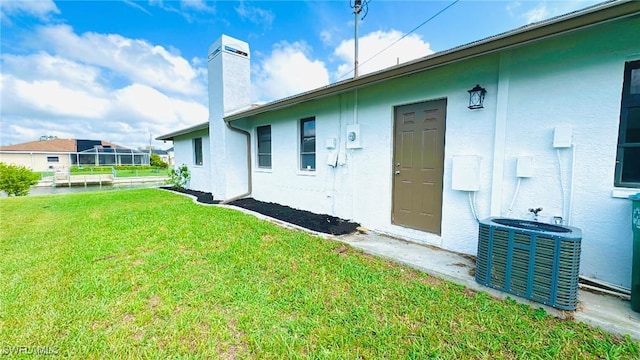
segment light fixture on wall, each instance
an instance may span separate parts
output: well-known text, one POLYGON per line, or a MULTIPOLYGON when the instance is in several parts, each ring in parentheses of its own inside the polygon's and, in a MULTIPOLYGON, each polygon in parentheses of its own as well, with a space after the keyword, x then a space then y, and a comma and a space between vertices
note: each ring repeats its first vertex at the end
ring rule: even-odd
POLYGON ((486 89, 482 88, 478 83, 475 87, 470 90, 468 90, 469 96, 470 94, 469 103, 469 109, 479 109, 483 108, 483 103, 486 92, 486 89))

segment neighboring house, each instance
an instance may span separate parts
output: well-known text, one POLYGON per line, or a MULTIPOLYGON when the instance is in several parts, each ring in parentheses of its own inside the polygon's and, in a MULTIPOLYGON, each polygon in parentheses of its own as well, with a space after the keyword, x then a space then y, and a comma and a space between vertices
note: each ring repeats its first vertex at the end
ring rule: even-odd
POLYGON ((172 147, 166 150, 168 158, 167 164, 168 163, 172 168, 175 164, 175 160, 174 162, 175 156, 174 147, 172 147))
POLYGON ((36 171, 68 171, 70 167, 76 165, 99 166, 132 165, 149 165, 149 154, 140 152, 105 141, 96 140, 63 139, 51 138, 0 147, 0 162, 24 166, 36 171))
POLYGON ((543 207, 538 220, 548 222, 556 220, 582 229, 581 274, 629 288, 632 256, 631 203, 627 197, 640 191, 640 1, 620 1, 601 4, 403 64, 256 107, 249 106, 250 51, 247 43, 223 36, 208 49, 210 121, 162 136, 158 140, 174 140, 177 164, 186 164, 191 171, 190 188, 210 192, 222 200, 245 196, 356 221, 369 229, 462 253, 476 254, 478 227, 470 206, 474 203, 478 217, 501 216, 530 218, 529 208, 543 207), (478 84, 487 91, 482 108, 470 109, 470 90, 478 84))

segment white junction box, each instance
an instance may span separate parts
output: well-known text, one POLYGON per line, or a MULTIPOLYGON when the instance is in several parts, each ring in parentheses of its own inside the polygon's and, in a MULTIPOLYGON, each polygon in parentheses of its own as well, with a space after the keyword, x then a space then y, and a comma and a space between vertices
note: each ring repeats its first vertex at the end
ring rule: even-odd
POLYGON ((329 149, 335 149, 336 147, 336 142, 337 142, 335 137, 330 137, 326 139, 326 148, 329 149))
POLYGON ((338 158, 338 151, 336 150, 332 150, 334 151, 329 151, 329 153, 327 155, 327 165, 332 167, 336 167, 338 158))
POLYGON ((480 191, 480 167, 481 157, 477 155, 454 155, 452 165, 452 190, 471 191, 480 191))
POLYGON ((534 169, 533 168, 533 156, 518 156, 516 164, 516 176, 520 178, 529 178, 533 176, 534 169))
POLYGON ((560 125, 555 127, 554 131, 553 146, 555 148, 567 148, 571 147, 572 139, 572 125, 560 125))

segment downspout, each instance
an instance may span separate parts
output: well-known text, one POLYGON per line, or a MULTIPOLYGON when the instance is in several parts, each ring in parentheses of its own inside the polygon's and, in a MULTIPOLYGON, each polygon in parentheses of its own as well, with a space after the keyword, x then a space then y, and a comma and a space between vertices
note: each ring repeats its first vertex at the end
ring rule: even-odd
POLYGON ((226 125, 228 129, 234 132, 245 135, 247 142, 246 141, 247 151, 247 175, 248 177, 247 192, 223 201, 222 200, 221 204, 227 204, 236 200, 249 196, 252 192, 252 177, 251 154, 251 136, 249 132, 232 126, 230 121, 224 120, 226 125))

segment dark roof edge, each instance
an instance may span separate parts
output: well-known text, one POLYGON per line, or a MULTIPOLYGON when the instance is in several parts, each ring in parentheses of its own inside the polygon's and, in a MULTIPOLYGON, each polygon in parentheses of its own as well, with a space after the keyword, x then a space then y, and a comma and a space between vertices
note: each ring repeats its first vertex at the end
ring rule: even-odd
POLYGON ((207 129, 209 128, 209 123, 207 120, 207 122, 195 125, 188 128, 183 129, 163 135, 160 136, 155 138, 157 140, 169 140, 173 141, 174 137, 175 137, 197 131, 207 129))
POLYGON ((640 1, 632 0, 622 0, 598 4, 588 8, 550 19, 518 28, 511 31, 427 56, 410 62, 344 81, 268 103, 264 105, 235 113, 224 117, 225 121, 233 121, 309 101, 345 92, 377 83, 383 81, 408 75, 463 60, 511 48, 516 46, 584 28, 616 19, 635 15, 640 13, 640 1))

